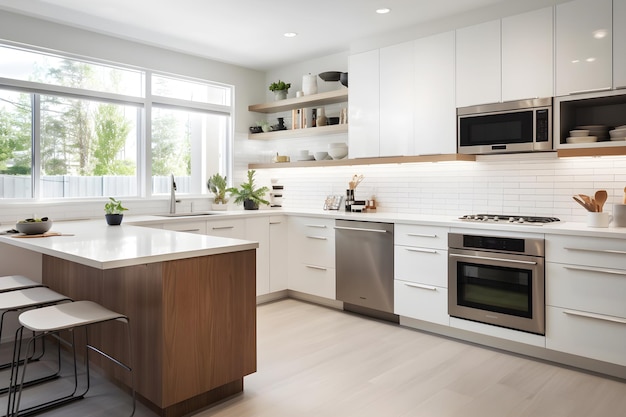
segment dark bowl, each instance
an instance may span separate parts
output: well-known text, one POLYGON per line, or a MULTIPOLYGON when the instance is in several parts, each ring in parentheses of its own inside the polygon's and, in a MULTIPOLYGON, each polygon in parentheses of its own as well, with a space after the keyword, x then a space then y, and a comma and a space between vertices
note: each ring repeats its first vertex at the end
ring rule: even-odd
POLYGON ((334 125, 339 124, 339 117, 327 117, 327 124, 330 125, 334 125))
POLYGON ((262 127, 260 126, 252 126, 249 128, 251 133, 261 133, 262 131, 262 127))
POLYGON ((348 72, 344 72, 340 74, 340 78, 339 80, 342 85, 346 87, 348 87, 348 72))
POLYGON ((17 222, 15 228, 19 232, 28 235, 42 234, 49 231, 53 224, 52 220, 45 220, 47 221, 31 222, 17 222))
POLYGON ((337 71, 327 71, 329 72, 324 72, 317 75, 324 81, 339 81, 340 79, 341 72, 337 71))

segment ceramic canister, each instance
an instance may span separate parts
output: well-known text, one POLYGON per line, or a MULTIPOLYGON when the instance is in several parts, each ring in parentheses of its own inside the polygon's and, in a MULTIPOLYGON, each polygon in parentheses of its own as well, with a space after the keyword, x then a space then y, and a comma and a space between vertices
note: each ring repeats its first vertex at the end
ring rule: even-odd
POLYGON ((303 75, 302 88, 304 95, 307 95, 316 94, 318 90, 317 87, 317 75, 316 75, 306 74, 308 75, 303 75))

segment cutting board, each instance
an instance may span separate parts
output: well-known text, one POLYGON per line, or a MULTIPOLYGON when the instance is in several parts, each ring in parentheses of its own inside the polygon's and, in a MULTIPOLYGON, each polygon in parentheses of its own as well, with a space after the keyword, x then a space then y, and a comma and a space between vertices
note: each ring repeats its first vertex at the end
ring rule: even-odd
POLYGON ((16 238, 39 238, 43 237, 62 236, 74 236, 71 234, 64 234, 57 232, 46 232, 42 234, 24 235, 15 235, 11 237, 16 238))

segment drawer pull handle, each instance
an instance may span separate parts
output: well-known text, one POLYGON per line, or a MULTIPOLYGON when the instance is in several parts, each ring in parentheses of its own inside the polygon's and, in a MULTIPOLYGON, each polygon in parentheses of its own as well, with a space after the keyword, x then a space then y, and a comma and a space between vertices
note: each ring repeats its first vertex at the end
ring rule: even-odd
POLYGON ((626 271, 622 270, 621 270, 602 268, 586 267, 572 266, 564 266, 565 269, 577 270, 581 271, 590 272, 599 272, 603 273, 619 275, 626 276, 626 271))
POLYGON ((569 247, 565 247, 566 250, 578 251, 589 252, 599 253, 612 254, 626 255, 626 251, 615 250, 605 249, 595 249, 581 248, 569 247))
POLYGON ((600 314, 576 311, 570 310, 563 310, 563 314, 569 315, 606 321, 611 322, 622 324, 626 324, 626 319, 621 318, 617 317, 604 315, 600 314))
POLYGON ((312 265, 304 265, 308 268, 317 270, 326 271, 327 269, 328 268, 312 265))
POLYGON ((271 225, 280 224, 283 222, 279 221, 271 221, 269 224, 271 225))
POLYGON ((197 228, 195 229, 189 229, 181 230, 177 230, 175 231, 182 232, 197 232, 201 230, 197 228))
POLYGON ((437 235, 435 234, 425 234, 411 233, 407 233, 407 236, 414 237, 422 237, 433 238, 437 238, 437 235))
POLYGON ((416 288, 433 291, 437 291, 437 288, 433 286, 429 286, 420 284, 417 284, 405 283, 406 286, 416 288))
POLYGON ((235 227, 233 226, 218 226, 216 227, 212 227, 212 230, 217 230, 232 229, 235 227))
POLYGON ((317 228, 327 228, 327 226, 326 225, 312 224, 307 224, 304 226, 308 227, 317 228))
POLYGON ((611 87, 600 87, 602 88, 590 89, 582 90, 572 91, 567 94, 571 95, 574 95, 588 93, 596 92, 607 91, 611 89, 611 87))
POLYGON ((428 253, 432 254, 436 254, 439 252, 436 250, 431 249, 415 248, 404 248, 408 251, 413 252, 428 253))
POLYGON ((327 237, 317 236, 311 236, 307 235, 306 237, 310 239, 323 240, 327 240, 327 237))

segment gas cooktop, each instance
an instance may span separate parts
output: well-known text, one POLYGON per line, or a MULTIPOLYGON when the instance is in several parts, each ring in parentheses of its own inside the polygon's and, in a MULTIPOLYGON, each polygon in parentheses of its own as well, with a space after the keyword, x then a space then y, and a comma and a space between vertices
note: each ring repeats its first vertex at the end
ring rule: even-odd
POLYGON ((465 215, 460 217, 459 220, 473 222, 496 223, 516 224, 535 225, 541 225, 560 221, 560 219, 553 217, 532 216, 514 215, 505 215, 483 214, 478 214, 474 215, 465 215))

